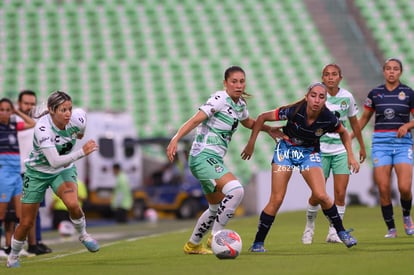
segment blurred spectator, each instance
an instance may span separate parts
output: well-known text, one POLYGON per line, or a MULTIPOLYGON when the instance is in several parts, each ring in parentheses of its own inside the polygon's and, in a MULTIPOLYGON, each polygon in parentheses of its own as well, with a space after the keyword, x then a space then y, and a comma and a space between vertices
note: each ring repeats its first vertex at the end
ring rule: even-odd
MULTIPOLYGON (((2 180, 0 186, 0 226, 1 228, 6 216, 7 210, 9 206, 9 202, 13 202, 17 218, 20 218, 21 210, 21 205, 20 201, 22 190, 23 182, 20 174, 21 170, 20 163, 20 151, 17 133, 26 129, 33 128, 35 125, 35 121, 20 110, 15 108, 11 100, 7 98, 1 98, 0 101, 0 177, 2 180), (18 120, 17 116, 18 116, 22 119, 18 120)), ((14 230, 14 226, 9 225, 5 225, 6 229, 14 230)), ((7 247, 1 254, 7 253, 7 247)), ((7 236, 11 236, 9 233, 7 236)))
POLYGON ((111 202, 111 207, 114 213, 116 221, 120 223, 126 223, 128 220, 128 212, 132 209, 133 203, 133 198, 128 178, 126 174, 122 170, 120 164, 117 163, 113 165, 113 172, 115 176, 116 181, 111 202))
MULTIPOLYGON (((40 213, 38 211, 35 224, 30 231, 28 235, 28 252, 37 255, 53 252, 50 248, 42 242, 42 233, 40 213)), ((24 161, 28 158, 31 151, 33 147, 33 142, 34 128, 30 128, 23 131, 19 131, 18 134, 19 145, 21 160, 21 175, 23 180, 26 169, 24 161)), ((18 96, 18 109, 25 114, 33 118, 34 113, 36 108, 37 100, 36 93, 31 90, 22 90, 18 96)), ((46 202, 42 201, 39 207, 44 207, 46 202)), ((14 228, 15 224, 9 226, 14 228)))

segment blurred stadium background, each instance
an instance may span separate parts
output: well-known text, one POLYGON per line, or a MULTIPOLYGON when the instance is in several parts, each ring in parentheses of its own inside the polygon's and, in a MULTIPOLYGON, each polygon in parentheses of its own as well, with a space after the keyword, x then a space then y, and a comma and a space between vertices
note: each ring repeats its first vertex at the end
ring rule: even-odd
MULTIPOLYGON (((72 95, 75 105, 91 110, 124 111, 133 114, 139 137, 170 136, 206 100, 211 93, 222 88, 223 71, 230 65, 239 65, 247 71, 248 92, 254 95, 249 101, 251 115, 255 117, 261 112, 299 99, 311 82, 320 80, 320 71, 324 64, 334 62, 342 67, 344 78, 342 85, 354 93, 360 106, 369 89, 382 82, 381 66, 386 57, 400 57, 404 64, 404 82, 411 86, 414 81, 414 52, 411 45, 414 34, 414 2, 409 0, 209 0, 201 1, 179 0, 1 0, 0 5, 0 94, 14 99, 21 89, 32 89, 38 92, 40 100, 45 100, 50 92, 57 89, 63 90, 72 95)), ((248 181, 255 171, 267 169, 274 146, 273 141, 263 135, 256 148, 255 157, 248 163, 238 157, 250 133, 242 128, 235 136, 227 157, 229 165, 243 181, 248 181)), ((371 135, 367 129, 366 138, 371 135)))

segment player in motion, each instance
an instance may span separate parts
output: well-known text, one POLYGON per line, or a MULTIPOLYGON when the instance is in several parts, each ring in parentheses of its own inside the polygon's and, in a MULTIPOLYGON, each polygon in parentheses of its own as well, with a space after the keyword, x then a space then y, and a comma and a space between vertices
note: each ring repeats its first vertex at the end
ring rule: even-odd
MULTIPOLYGON (((174 160, 177 148, 178 141, 197 127, 197 131, 189 156, 189 167, 194 176, 201 182, 203 190, 210 206, 199 218, 189 240, 184 247, 184 254, 213 254, 210 249, 203 247, 201 240, 211 227, 213 234, 225 227, 243 198, 244 190, 240 182, 228 169, 223 162, 223 158, 227 151, 229 143, 240 122, 245 127, 251 129, 256 121, 249 116, 245 99, 247 95, 245 92, 246 82, 244 70, 236 65, 227 69, 224 74, 224 81, 225 91, 219 91, 213 94, 204 105, 200 107, 197 113, 181 126, 168 145, 166 153, 170 161, 174 160)), ((272 137, 272 127, 264 125, 260 129, 267 131, 272 137)))
POLYGON ((357 241, 344 227, 335 205, 326 192, 325 181, 321 165, 319 142, 322 135, 328 132, 337 132, 340 136, 348 155, 348 165, 353 172, 359 172, 359 164, 355 159, 353 155, 350 136, 337 117, 329 110, 325 106, 327 95, 327 89, 323 83, 315 83, 309 86, 305 98, 293 104, 262 113, 258 117, 253 128, 249 141, 242 153, 242 158, 246 160, 250 159, 253 153, 256 140, 262 125, 267 121, 287 120, 287 124, 283 128, 284 135, 277 145, 272 161, 271 190, 269 201, 261 213, 257 231, 254 242, 249 251, 254 252, 265 252, 264 241, 271 227, 285 196, 289 180, 292 174, 292 169, 282 169, 286 167, 298 166, 302 175, 312 192, 312 196, 317 204, 320 204, 325 215, 335 228, 341 241, 348 247, 356 245, 357 241))
MULTIPOLYGON (((334 190, 334 202, 337 207, 339 214, 342 220, 345 214, 346 206, 345 201, 347 188, 350 176, 350 171, 347 164, 348 162, 346 150, 341 141, 339 134, 335 133, 327 133, 320 138, 320 146, 322 158, 322 166, 325 178, 327 180, 332 169, 334 190)), ((365 145, 361 133, 357 117, 358 109, 353 95, 348 91, 338 86, 342 79, 342 75, 341 68, 336 64, 327 64, 322 71, 322 80, 328 90, 326 105, 328 109, 339 114, 339 119, 344 126, 348 119, 353 132, 359 143, 360 151, 360 164, 364 161, 366 157, 365 145)), ((310 197, 306 215, 307 220, 302 239, 303 244, 311 244, 313 240, 315 221, 319 207, 312 197, 310 197)), ((336 232, 335 228, 330 224, 327 237, 325 242, 332 243, 340 243, 341 241, 336 232)))
POLYGON ((73 151, 77 139, 82 138, 86 125, 86 113, 81 110, 72 111, 72 101, 69 95, 60 91, 55 91, 48 98, 47 105, 48 109, 38 117, 34 132, 33 143, 33 149, 26 163, 26 172, 24 177, 22 201, 22 216, 13 236, 11 250, 7 260, 7 267, 20 267, 19 253, 22 249, 27 236, 35 221, 39 206, 44 198, 47 188, 51 187, 56 194, 60 197, 68 209, 71 220, 80 236, 80 241, 89 251, 94 252, 99 251, 99 244, 87 233, 85 216, 78 203, 77 180, 77 172, 73 162, 92 153, 98 149, 96 142, 92 140, 87 141, 80 150, 73 151))

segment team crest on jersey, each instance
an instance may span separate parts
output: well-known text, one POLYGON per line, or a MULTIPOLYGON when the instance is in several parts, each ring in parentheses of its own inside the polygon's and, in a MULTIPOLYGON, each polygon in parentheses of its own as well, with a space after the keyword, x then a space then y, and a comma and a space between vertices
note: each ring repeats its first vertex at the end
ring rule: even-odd
POLYGON ((215 166, 215 171, 218 173, 220 173, 224 171, 224 168, 222 166, 218 165, 215 166))
POLYGON ((348 105, 346 101, 342 101, 340 105, 341 110, 344 111, 348 109, 348 105))
POLYGON ((323 129, 320 128, 316 130, 315 133, 316 136, 322 136, 323 134, 323 129))
POLYGON ((400 92, 398 96, 398 99, 401 100, 405 100, 406 96, 407 95, 403 92, 400 92))

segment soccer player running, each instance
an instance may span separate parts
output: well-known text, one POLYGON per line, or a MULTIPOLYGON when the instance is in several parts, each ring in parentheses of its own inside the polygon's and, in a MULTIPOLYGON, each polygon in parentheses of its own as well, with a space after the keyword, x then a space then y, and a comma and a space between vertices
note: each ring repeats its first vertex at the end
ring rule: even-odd
POLYGON ((6 263, 7 267, 20 267, 19 253, 22 249, 27 236, 35 221, 40 204, 44 199, 47 188, 51 187, 67 206, 71 220, 80 236, 80 242, 91 252, 99 251, 99 244, 87 233, 85 216, 78 203, 77 180, 77 172, 73 162, 92 153, 98 149, 96 142, 92 140, 87 141, 79 150, 73 151, 77 139, 82 138, 86 127, 86 114, 81 110, 72 111, 72 101, 69 95, 60 91, 55 91, 48 97, 47 110, 39 116, 34 130, 33 149, 26 163, 26 171, 23 184, 22 207, 22 213, 20 221, 12 238, 11 250, 6 263))
POLYGON ((374 169, 374 181, 378 187, 380 198, 380 202, 383 218, 388 230, 384 238, 393 238, 397 237, 397 231, 395 225, 391 193, 391 176, 392 168, 394 168, 396 174, 405 231, 406 235, 414 235, 414 225, 410 213, 412 206, 412 148, 413 144, 412 137, 410 130, 414 127, 414 120, 410 120, 410 113, 414 115, 414 90, 399 81, 403 71, 403 66, 401 61, 395 58, 391 58, 386 60, 383 66, 383 75, 386 83, 376 87, 369 92, 364 104, 364 111, 359 121, 361 129, 365 127, 375 112, 374 134, 372 140, 372 158, 374 169))
MULTIPOLYGON (((345 148, 341 141, 339 134, 335 133, 327 133, 320 138, 320 147, 322 159, 322 166, 325 178, 327 180, 332 169, 334 189, 334 202, 337 207, 339 214, 342 220, 345 214, 346 206, 346 192, 349 181, 350 170, 348 166, 347 153, 345 148)), ((336 64, 326 64, 322 71, 322 81, 325 85, 328 91, 326 105, 328 109, 339 114, 340 121, 345 126, 347 118, 358 141, 360 149, 359 155, 361 164, 365 160, 366 156, 365 147, 357 117, 358 108, 352 93, 338 86, 342 79, 342 75, 341 68, 336 64)), ((314 198, 310 196, 306 214, 307 221, 302 238, 303 244, 311 244, 313 240, 315 221, 319 207, 314 198)), ((341 241, 337 235, 335 228, 330 224, 326 241, 330 243, 340 243, 341 241)))
MULTIPOLYGON (((230 172, 224 163, 223 158, 227 151, 232 136, 240 123, 245 127, 251 129, 256 121, 249 117, 245 97, 249 95, 245 92, 246 82, 245 72, 241 67, 233 66, 225 70, 223 84, 226 90, 214 93, 187 122, 182 125, 171 140, 166 150, 166 154, 171 162, 174 160, 179 140, 197 127, 196 133, 189 156, 189 166, 194 176, 201 182, 209 207, 199 218, 189 240, 184 246, 184 254, 212 254, 211 250, 204 247, 201 242, 203 237, 211 227, 213 234, 225 227, 239 205, 244 195, 244 188, 234 174, 230 172)), ((272 136, 272 127, 262 125, 259 129, 266 131, 272 136)))
POLYGON ((287 186, 293 170, 299 170, 311 190, 313 198, 316 204, 320 204, 324 214, 333 225, 340 239, 348 248, 357 244, 357 240, 344 227, 336 206, 330 198, 326 191, 325 180, 323 173, 320 154, 320 139, 325 133, 332 132, 338 133, 346 149, 348 158, 347 166, 354 172, 359 172, 359 164, 355 159, 353 155, 350 136, 336 115, 324 106, 327 99, 327 89, 323 83, 315 83, 310 85, 304 99, 292 104, 262 113, 258 117, 252 130, 250 138, 242 153, 242 158, 246 160, 251 158, 259 131, 266 121, 272 121, 287 120, 287 124, 283 128, 283 137, 278 143, 272 160, 271 191, 269 201, 261 213, 259 220, 257 232, 250 252, 265 252, 264 241, 272 225, 276 215, 282 203, 287 190, 287 186))

